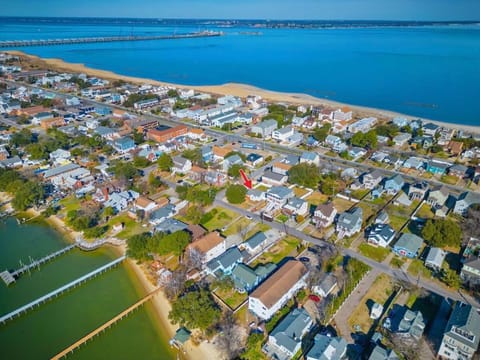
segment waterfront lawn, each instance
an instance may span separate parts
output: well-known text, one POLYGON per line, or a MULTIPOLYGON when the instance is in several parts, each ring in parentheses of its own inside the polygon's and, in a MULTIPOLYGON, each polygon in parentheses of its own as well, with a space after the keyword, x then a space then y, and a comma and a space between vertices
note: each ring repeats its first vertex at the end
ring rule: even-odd
POLYGON ((248 294, 246 293, 240 294, 242 293, 237 292, 234 288, 224 289, 218 288, 215 290, 215 294, 221 299, 233 310, 234 310, 238 307, 248 298, 248 294))
POLYGON ((370 318, 370 309, 374 302, 384 305, 393 291, 393 283, 388 275, 382 274, 377 277, 372 285, 361 301, 359 306, 355 309, 348 320, 348 324, 352 332, 356 332, 357 331, 356 327, 358 326, 360 331, 361 331, 367 334, 374 321, 370 318))
POLYGON ((142 224, 131 218, 127 214, 123 213, 125 214, 120 214, 110 219, 107 224, 110 230, 114 225, 124 223, 124 229, 114 236, 120 239, 127 239, 130 237, 147 231, 147 228, 142 227, 142 224))
POLYGON ((218 229, 220 229, 232 222, 234 219, 238 217, 238 215, 234 212, 228 209, 222 208, 223 207, 220 207, 216 208, 217 212, 213 218, 204 224, 202 224, 208 231, 212 231, 218 229))
POLYGON ((290 236, 286 236, 285 238, 279 241, 271 247, 270 247, 268 251, 260 255, 250 266, 254 267, 259 264, 273 263, 277 264, 281 262, 285 257, 290 256, 294 256, 298 255, 300 247, 301 241, 298 239, 290 236))
POLYGON ((66 213, 70 212, 68 211, 76 210, 80 209, 81 205, 81 199, 79 199, 75 196, 74 195, 66 197, 58 202, 60 203, 59 204, 64 207, 66 213))
POLYGON ((308 201, 311 204, 316 206, 326 203, 328 200, 328 196, 321 193, 317 191, 315 191, 304 200, 308 201))
POLYGON ((378 262, 382 262, 390 253, 390 251, 388 248, 376 247, 369 244, 363 242, 359 245, 358 249, 360 253, 378 262))

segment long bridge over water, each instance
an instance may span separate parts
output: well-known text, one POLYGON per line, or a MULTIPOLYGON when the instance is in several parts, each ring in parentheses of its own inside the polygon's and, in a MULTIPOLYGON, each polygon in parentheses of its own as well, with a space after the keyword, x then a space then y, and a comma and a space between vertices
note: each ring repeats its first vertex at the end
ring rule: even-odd
POLYGON ((58 354, 51 358, 51 360, 57 360, 67 356, 69 354, 92 338, 99 334, 113 325, 117 322, 121 320, 153 297, 160 289, 156 289, 134 304, 119 314, 96 329, 92 331, 86 335, 58 354))
POLYGON ((108 270, 117 265, 127 258, 125 256, 121 256, 121 257, 107 264, 102 266, 95 270, 69 283, 19 308, 7 314, 0 317, 0 323, 5 323, 10 320, 24 313, 45 302, 82 283, 87 281, 92 278, 108 270))
POLYGON ((97 43, 135 41, 160 40, 193 38, 214 37, 223 35, 223 32, 205 31, 181 34, 163 35, 149 35, 141 36, 143 35, 120 36, 98 37, 69 38, 63 39, 45 39, 23 40, 8 40, 0 41, 0 48, 17 47, 42 46, 63 45, 74 44, 97 43))

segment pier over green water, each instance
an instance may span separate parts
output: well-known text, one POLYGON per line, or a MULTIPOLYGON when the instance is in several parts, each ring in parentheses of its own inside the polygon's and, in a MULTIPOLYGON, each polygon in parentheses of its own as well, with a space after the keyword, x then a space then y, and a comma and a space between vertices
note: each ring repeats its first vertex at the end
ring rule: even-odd
MULTIPOLYGON (((2 358, 21 359, 46 359, 55 355, 85 335, 113 317, 143 297, 145 293, 135 280, 135 276, 126 264, 114 268, 19 317, 0 326, 0 347, 2 351, 2 358)), ((76 359, 174 359, 165 335, 155 320, 152 304, 148 303, 102 334, 78 349, 67 358, 76 359)), ((92 252, 85 252, 75 249, 24 275, 8 288, 2 281, 0 285, 0 315, 5 314, 119 257, 107 249, 102 249, 92 252)), ((18 268, 19 260, 28 263, 30 257, 39 258, 66 245, 65 241, 60 234, 44 224, 36 223, 18 225, 15 219, 9 218, 0 223, 0 270, 18 268)))

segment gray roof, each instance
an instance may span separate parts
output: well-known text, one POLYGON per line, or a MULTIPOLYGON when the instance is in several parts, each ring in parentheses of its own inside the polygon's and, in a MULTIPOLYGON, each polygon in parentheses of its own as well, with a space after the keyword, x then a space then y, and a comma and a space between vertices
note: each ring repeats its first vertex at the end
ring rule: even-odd
POLYGON ((340 215, 338 219, 338 225, 345 228, 350 230, 353 229, 360 219, 361 222, 363 218, 363 211, 360 207, 356 207, 352 209, 341 214, 340 215))
POLYGON ((311 152, 303 152, 301 156, 301 158, 306 160, 309 161, 315 161, 318 157, 319 156, 315 153, 311 152))
POLYGON ((391 349, 385 349, 378 345, 373 349, 373 350, 368 360, 398 360, 399 358, 395 352, 391 349))
POLYGON ((400 187, 403 186, 404 182, 404 180, 402 176, 397 174, 397 175, 394 176, 388 179, 387 182, 392 182, 396 184, 396 185, 400 187))
POLYGON ((475 193, 468 191, 469 192, 465 192, 460 195, 457 201, 462 201, 466 203, 468 205, 479 204, 480 202, 480 195, 479 193, 475 193))
POLYGON ((392 240, 395 235, 395 231, 390 225, 386 224, 377 224, 373 226, 373 227, 370 231, 368 237, 371 238, 376 238, 381 239, 387 243, 387 244, 392 240))
POLYGON ((68 164, 49 169, 50 170, 45 171, 44 176, 44 178, 47 178, 59 175, 63 173, 71 171, 81 167, 77 164, 71 163, 69 164, 68 164))
POLYGON ((230 164, 241 164, 244 162, 238 154, 234 154, 224 159, 224 161, 226 161, 230 164))
POLYGON ((428 263, 433 264, 439 267, 441 267, 442 264, 446 256, 446 252, 439 248, 433 247, 431 248, 430 248, 429 252, 425 261, 425 263, 428 263))
POLYGON ((96 133, 102 136, 109 135, 107 134, 112 134, 116 132, 114 129, 102 126, 98 126, 94 131, 96 133))
POLYGON ((400 322, 398 326, 398 332, 403 333, 407 333, 411 336, 415 338, 420 339, 422 336, 425 328, 425 324, 422 313, 419 311, 414 312, 414 311, 407 309, 404 314, 403 318, 400 322))
POLYGON ((211 260, 207 265, 213 272, 220 267, 226 269, 230 267, 236 263, 240 262, 243 258, 242 254, 239 249, 235 246, 227 250, 223 253, 217 257, 211 260))
POLYGON ((176 156, 172 159, 174 164, 176 165, 180 165, 182 168, 189 160, 180 155, 179 155, 177 156, 176 156))
POLYGON ((234 281, 236 287, 240 289, 245 289, 243 288, 250 289, 254 287, 257 280, 257 275, 254 270, 242 263, 240 263, 232 270, 232 277, 234 281))
POLYGON ((150 218, 151 220, 160 219, 166 217, 167 217, 174 212, 175 208, 175 206, 171 204, 168 204, 165 206, 155 210, 150 214, 150 218))
POLYGON ((413 234, 407 233, 403 233, 395 245, 395 247, 402 248, 406 249, 411 252, 414 253, 418 252, 423 243, 423 239, 420 237, 413 234))
POLYGON ((184 230, 188 228, 188 225, 176 219, 170 218, 168 218, 163 221, 155 227, 155 230, 161 232, 169 233, 173 233, 177 231, 184 230))
POLYGON ((293 166, 299 163, 299 157, 295 155, 290 154, 285 157, 284 162, 286 164, 293 166))
POLYGON ((313 346, 307 354, 307 360, 338 360, 342 359, 346 351, 347 346, 347 342, 343 338, 339 337, 331 337, 319 334, 315 335, 315 342, 313 346))
POLYGON ((285 127, 275 130, 279 133, 282 134, 286 134, 292 131, 292 128, 289 126, 285 127))
POLYGON ((291 312, 275 327, 270 335, 275 338, 278 345, 283 347, 287 349, 293 353, 298 343, 301 343, 301 335, 311 323, 312 321, 309 315, 304 309, 300 309, 296 308, 291 312))
POLYGON ((472 306, 457 302, 447 324, 445 333, 448 333, 449 336, 466 345, 476 350, 478 348, 480 337, 480 316, 472 306))
POLYGON ((464 263, 464 267, 467 266, 470 268, 472 268, 480 271, 480 258, 473 258, 465 262, 464 263))
POLYGON ((268 190, 267 191, 268 194, 272 194, 277 196, 281 199, 287 198, 287 197, 293 193, 294 192, 290 189, 284 186, 274 186, 276 187, 272 187, 268 190))
POLYGON ((258 232, 252 236, 248 239, 246 240, 245 244, 252 248, 252 249, 256 247, 262 243, 266 240, 266 237, 264 233, 262 232, 258 232))
POLYGON ((288 204, 297 210, 301 208, 302 206, 306 201, 297 197, 293 197, 288 200, 288 204))
POLYGON ((320 281, 318 287, 325 293, 329 293, 332 288, 336 285, 337 285, 337 280, 335 276, 331 273, 328 273, 324 275, 320 281))
POLYGON ((259 265, 255 268, 255 272, 260 279, 264 279, 266 278, 272 273, 276 270, 277 266, 273 263, 268 263, 263 265, 259 265))
POLYGON ((287 175, 275 173, 270 170, 269 170, 265 172, 264 173, 262 176, 263 177, 274 180, 275 181, 282 181, 286 176, 287 175))

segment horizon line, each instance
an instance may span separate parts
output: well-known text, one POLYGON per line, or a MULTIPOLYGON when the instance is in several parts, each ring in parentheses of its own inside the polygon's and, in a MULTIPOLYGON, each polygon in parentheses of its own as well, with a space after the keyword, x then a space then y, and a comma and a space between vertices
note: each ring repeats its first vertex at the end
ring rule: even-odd
POLYGON ((277 21, 323 21, 346 22, 364 21, 381 22, 403 22, 426 23, 475 23, 480 22, 480 19, 462 20, 419 20, 397 19, 306 19, 308 18, 302 19, 272 18, 215 18, 199 17, 195 18, 183 17, 137 17, 115 16, 42 16, 20 15, 0 15, 0 19, 9 18, 49 19, 120 19, 143 20, 156 20, 160 21, 165 20, 195 20, 226 21, 264 21, 262 22, 277 21))

